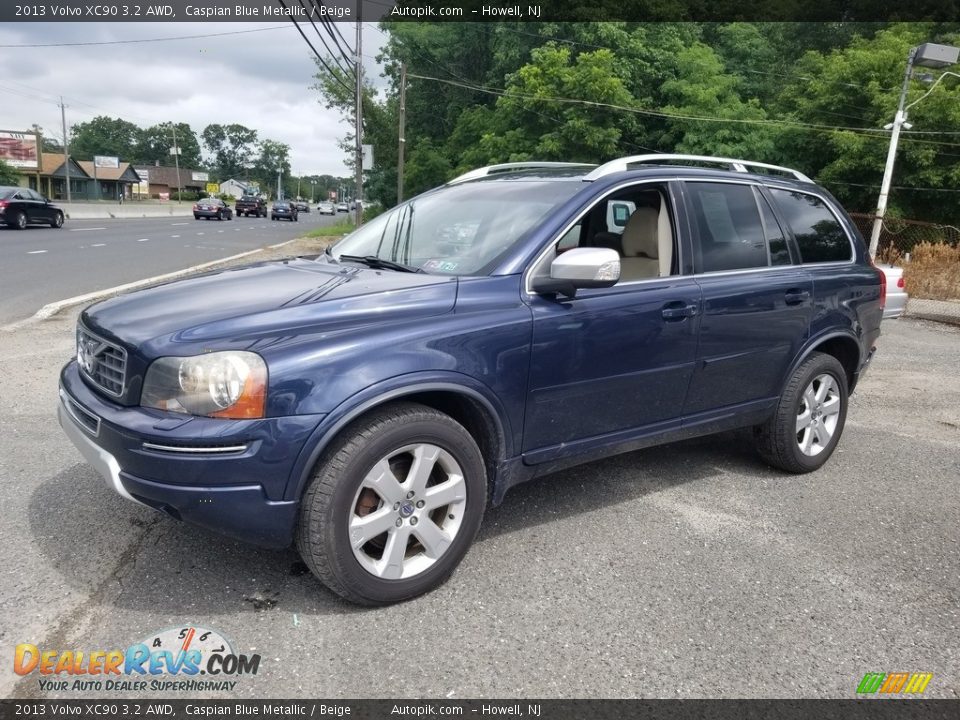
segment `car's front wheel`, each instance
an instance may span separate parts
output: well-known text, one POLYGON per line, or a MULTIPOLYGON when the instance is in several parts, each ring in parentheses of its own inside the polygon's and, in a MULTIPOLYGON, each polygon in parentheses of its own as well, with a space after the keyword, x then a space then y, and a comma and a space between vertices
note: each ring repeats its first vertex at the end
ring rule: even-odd
POLYGON ((848 401, 847 378, 844 368, 836 358, 828 354, 813 352, 797 367, 784 389, 774 415, 765 423, 754 428, 758 452, 771 465, 787 472, 804 473, 818 469, 829 459, 839 442, 845 423, 848 401))
POLYGON ((62 212, 56 212, 51 222, 51 227, 58 229, 62 227, 64 223, 64 216, 62 212))
POLYGON ((370 606, 407 600, 436 588, 449 577, 469 548, 479 528, 486 503, 486 474, 483 459, 474 439, 459 423, 442 413, 419 404, 404 403, 387 406, 353 423, 321 458, 303 498, 296 538, 299 552, 310 569, 334 592, 352 601, 370 606))

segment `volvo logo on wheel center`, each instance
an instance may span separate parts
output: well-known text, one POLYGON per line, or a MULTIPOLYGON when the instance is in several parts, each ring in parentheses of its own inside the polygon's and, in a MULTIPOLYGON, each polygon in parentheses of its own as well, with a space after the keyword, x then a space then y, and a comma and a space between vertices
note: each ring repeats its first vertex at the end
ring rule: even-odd
POLYGON ((403 503, 400 508, 400 514, 404 517, 409 517, 414 513, 415 509, 414 505, 411 503, 403 503))

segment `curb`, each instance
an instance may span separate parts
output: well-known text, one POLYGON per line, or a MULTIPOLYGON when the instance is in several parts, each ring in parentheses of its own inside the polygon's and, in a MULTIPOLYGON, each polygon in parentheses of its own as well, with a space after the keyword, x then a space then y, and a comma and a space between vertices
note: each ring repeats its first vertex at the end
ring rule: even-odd
POLYGON ((0 332, 11 332, 21 328, 52 317, 64 309, 76 305, 90 302, 123 292, 138 289, 161 282, 178 278, 224 263, 259 253, 267 249, 275 249, 294 242, 302 238, 295 238, 290 240, 211 261, 203 263, 180 270, 131 282, 106 289, 99 290, 47 304, 42 307, 32 316, 1 327, 0 332))

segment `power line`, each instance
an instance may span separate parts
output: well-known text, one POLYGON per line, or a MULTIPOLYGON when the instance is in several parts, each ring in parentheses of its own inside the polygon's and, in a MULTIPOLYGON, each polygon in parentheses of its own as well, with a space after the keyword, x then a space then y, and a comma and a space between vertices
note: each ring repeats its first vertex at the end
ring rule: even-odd
MULTIPOLYGON (((637 114, 674 120, 684 120, 702 122, 733 123, 752 125, 781 126, 796 127, 815 131, 835 133, 840 132, 849 132, 869 138, 881 140, 886 139, 879 133, 885 133, 881 129, 841 126, 829 126, 790 120, 751 119, 743 118, 723 118, 678 114, 580 99, 533 95, 457 82, 452 80, 408 73, 408 77, 435 81, 497 96, 533 100, 544 102, 555 102, 576 104, 613 109, 637 114)), ((960 143, 952 143, 914 138, 904 138, 910 142, 960 148, 960 143)))
POLYGON ((288 27, 286 24, 246 30, 179 36, 173 36, 153 38, 104 41, 25 44, 0 44, 0 48, 40 48, 63 47, 94 46, 99 46, 161 42, 227 36, 262 32, 282 29, 288 27))
MULTIPOLYGON (((298 0, 299 4, 305 12, 312 27, 328 53, 330 58, 345 75, 349 75, 350 71, 343 66, 338 55, 331 50, 325 39, 313 19, 312 14, 307 8, 303 0, 298 0)), ((348 66, 351 64, 347 61, 348 66)))
MULTIPOLYGON (((310 48, 313 52, 317 59, 330 74, 337 83, 348 92, 352 94, 353 90, 343 82, 340 78, 330 67, 318 52, 295 19, 291 13, 289 16, 291 21, 310 48)), ((284 10, 289 10, 283 0, 277 1, 284 10)))

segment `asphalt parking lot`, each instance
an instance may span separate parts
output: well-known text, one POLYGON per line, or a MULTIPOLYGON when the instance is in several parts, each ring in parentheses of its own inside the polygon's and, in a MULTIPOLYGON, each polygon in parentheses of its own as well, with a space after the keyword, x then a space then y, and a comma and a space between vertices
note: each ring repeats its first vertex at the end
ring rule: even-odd
MULTIPOLYGON (((293 551, 265 552, 179 523, 126 502, 107 489, 63 435, 55 418, 58 369, 71 354, 76 310, 4 335, 0 344, 0 388, 6 407, 0 418, 0 537, 6 550, 0 561, 0 644, 7 649, 24 642, 55 650, 122 648, 162 629, 193 624, 223 632, 240 652, 263 654, 259 674, 241 679, 230 693, 193 693, 215 697, 435 697, 582 697, 851 697, 866 671, 933 672, 925 696, 960 698, 960 328, 911 320, 886 322, 875 362, 853 399, 840 449, 823 470, 809 476, 785 476, 759 463, 742 432, 649 449, 572 469, 515 489, 501 507, 488 511, 478 541, 447 585, 429 595, 398 606, 369 610, 346 605, 307 573, 293 551)), ((40 690, 36 674, 20 679, 5 662, 0 677, 4 697, 85 697, 83 692, 40 690)))

